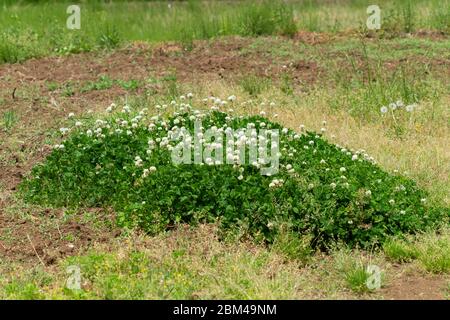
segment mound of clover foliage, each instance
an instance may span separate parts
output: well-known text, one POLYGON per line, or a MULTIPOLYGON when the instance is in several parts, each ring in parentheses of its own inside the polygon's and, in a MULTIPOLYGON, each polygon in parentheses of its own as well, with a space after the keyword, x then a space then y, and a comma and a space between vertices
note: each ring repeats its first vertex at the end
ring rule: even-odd
MULTIPOLYGON (((311 132, 295 132, 260 116, 235 116, 221 112, 214 106, 211 111, 194 110, 187 99, 170 105, 177 111, 169 118, 148 115, 147 107, 136 113, 128 106, 112 112, 108 119, 85 125, 78 121, 72 128, 60 129, 68 138, 55 147, 44 163, 37 165, 21 186, 26 200, 39 204, 68 207, 114 207, 120 226, 139 227, 151 234, 170 228, 179 223, 217 222, 226 231, 237 230, 256 239, 271 242, 280 230, 310 235, 313 246, 322 247, 334 241, 342 241, 352 246, 367 246, 381 241, 388 236, 422 230, 443 219, 444 212, 425 207, 426 195, 411 179, 383 171, 363 150, 354 151, 327 142, 321 135, 311 132), (213 127, 220 132, 233 128, 279 129, 280 168, 278 173, 272 176, 261 175, 258 163, 240 165, 207 163, 203 164, 174 164, 171 158, 171 151, 178 141, 172 141, 171 136, 183 127, 193 133, 195 119, 201 119, 204 128, 213 127)), ((227 141, 215 141, 223 144, 225 151, 227 141)), ((204 148, 214 141, 204 141, 204 148)))

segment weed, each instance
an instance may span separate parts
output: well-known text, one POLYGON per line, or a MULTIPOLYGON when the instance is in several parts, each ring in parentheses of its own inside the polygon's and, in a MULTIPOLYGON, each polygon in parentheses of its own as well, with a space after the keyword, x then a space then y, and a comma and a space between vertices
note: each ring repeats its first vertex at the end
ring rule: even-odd
POLYGON ((365 292, 369 291, 368 287, 367 286, 367 281, 370 275, 366 272, 366 268, 362 265, 356 265, 355 267, 345 272, 345 280, 350 289, 356 292, 365 292))
POLYGON ((102 48, 108 49, 112 49, 117 47, 119 46, 121 41, 121 37, 117 28, 114 26, 107 25, 103 30, 98 39, 98 45, 102 48))
POLYGON ((62 95, 66 97, 70 97, 74 95, 75 93, 75 91, 73 87, 72 83, 68 82, 64 84, 62 88, 62 95))
POLYGON ((283 72, 281 78, 281 88, 280 86, 281 91, 287 95, 293 95, 294 91, 293 82, 292 76, 288 73, 287 72, 283 72))
POLYGON ((175 98, 179 96, 180 95, 179 86, 177 81, 177 77, 175 73, 171 73, 163 77, 162 80, 165 85, 167 97, 168 96, 171 98, 175 98))
POLYGON ((57 90, 59 88, 59 84, 56 82, 51 82, 51 81, 46 83, 47 87, 48 90, 52 92, 57 90))
POLYGON ((105 90, 111 88, 113 85, 113 80, 106 75, 102 75, 97 81, 93 82, 92 81, 87 83, 81 90, 81 92, 86 92, 96 90, 105 90))
POLYGON ((123 89, 130 91, 133 90, 137 90, 140 86, 140 84, 138 80, 132 79, 128 81, 122 80, 115 80, 116 83, 120 85, 123 89))
POLYGON ((5 131, 10 132, 13 127, 14 127, 18 120, 18 117, 15 111, 13 110, 9 110, 4 112, 3 111, 2 122, 3 126, 5 130, 5 131))
POLYGON ((450 235, 447 230, 447 232, 440 235, 435 233, 431 233, 426 235, 419 240, 415 245, 419 253, 418 256, 418 260, 425 269, 430 272, 435 273, 440 273, 445 274, 450 272, 450 235))
POLYGON ((256 96, 260 94, 266 89, 269 87, 271 82, 270 79, 253 75, 248 75, 250 76, 245 76, 241 79, 240 84, 243 90, 252 96, 256 96))
POLYGON ((403 240, 397 239, 391 239, 384 243, 383 248, 385 255, 390 259, 396 262, 408 262, 413 260, 417 258, 418 252, 416 248, 410 244, 403 240))
POLYGON ((271 248, 288 259, 296 260, 304 264, 309 261, 314 251, 311 247, 311 239, 307 236, 300 236, 287 230, 283 230, 281 227, 279 232, 275 238, 271 248))

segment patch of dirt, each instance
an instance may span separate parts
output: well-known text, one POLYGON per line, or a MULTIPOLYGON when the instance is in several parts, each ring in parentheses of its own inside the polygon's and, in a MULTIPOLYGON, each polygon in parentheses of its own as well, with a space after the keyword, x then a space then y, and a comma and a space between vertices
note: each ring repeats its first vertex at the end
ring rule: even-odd
POLYGON ((426 38, 434 40, 442 40, 449 39, 449 35, 442 31, 438 30, 418 30, 411 34, 411 36, 422 38, 426 38))
POLYGON ((439 300, 446 299, 446 288, 448 288, 449 279, 446 280, 445 277, 436 275, 422 274, 416 271, 407 273, 401 271, 401 267, 399 267, 397 272, 394 273, 397 275, 387 286, 381 289, 379 293, 383 296, 384 299, 393 300, 439 300))
POLYGON ((310 45, 314 45, 326 43, 332 41, 335 37, 328 33, 320 32, 298 31, 293 38, 294 40, 310 45))
MULTIPOLYGON (((59 209, 46 209, 42 211, 34 210, 31 215, 26 218, 22 218, 5 214, 0 211, 0 256, 4 259, 27 264, 35 264, 40 263, 46 266, 56 263, 58 259, 77 254, 83 251, 92 243, 106 243, 115 237, 120 236, 120 230, 116 229, 93 227, 87 222, 78 221, 74 218, 63 218, 63 211, 59 209)), ((112 220, 113 216, 105 212, 101 209, 87 209, 90 213, 95 214, 98 220, 107 219, 112 220)))

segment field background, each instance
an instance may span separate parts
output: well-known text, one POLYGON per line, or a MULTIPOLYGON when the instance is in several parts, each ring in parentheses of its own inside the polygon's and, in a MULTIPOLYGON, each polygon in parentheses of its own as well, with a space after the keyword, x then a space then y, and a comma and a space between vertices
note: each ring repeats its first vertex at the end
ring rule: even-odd
POLYGON ((219 240, 216 225, 183 226, 154 238, 135 230, 120 230, 115 225, 113 211, 104 208, 72 209, 38 207, 24 203, 16 191, 18 184, 33 166, 50 153, 50 146, 60 141, 56 130, 66 124, 69 112, 85 120, 104 116, 106 107, 111 103, 147 106, 156 114, 155 106, 191 91, 199 104, 202 98, 212 95, 225 98, 234 93, 238 98, 238 113, 256 114, 264 108, 270 118, 298 131, 299 124, 318 131, 325 126, 327 140, 357 149, 362 147, 390 172, 399 171, 409 176, 430 193, 429 204, 448 208, 450 204, 449 106, 450 102, 450 1, 376 1, 382 11, 382 29, 376 32, 365 29, 367 1, 291 1, 283 2, 215 1, 127 2, 81 1, 81 31, 65 28, 67 1, 1 1, 0 9, 0 298, 183 298, 190 299, 229 298, 294 299, 299 298, 446 299, 450 292, 450 236, 448 228, 389 243, 369 251, 351 250, 340 244, 328 253, 316 252, 306 254, 297 240, 281 239, 271 247, 248 240, 219 240), (384 273, 382 289, 370 293, 361 285, 366 279, 364 268, 371 263, 379 265, 384 273), (65 288, 66 265, 79 264, 83 271, 83 290, 74 292, 65 288), (380 114, 380 107, 398 100, 419 105, 415 111, 394 117, 380 114))

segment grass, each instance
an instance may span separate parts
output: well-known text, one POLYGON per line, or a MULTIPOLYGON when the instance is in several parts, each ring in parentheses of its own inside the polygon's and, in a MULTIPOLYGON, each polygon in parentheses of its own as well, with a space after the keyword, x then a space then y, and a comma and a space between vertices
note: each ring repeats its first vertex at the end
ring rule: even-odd
POLYGON ((18 266, 0 264, 0 298, 5 299, 217 299, 278 299, 345 298, 383 298, 382 294, 377 290, 368 290, 367 283, 370 276, 365 268, 369 264, 377 265, 382 269, 381 284, 383 288, 386 284, 384 275, 396 276, 379 253, 374 252, 372 257, 368 258, 358 252, 351 252, 346 249, 340 249, 328 257, 318 253, 311 253, 308 264, 299 264, 296 259, 288 259, 274 251, 249 242, 219 241, 217 229, 214 225, 202 225, 195 228, 183 226, 173 231, 150 238, 133 232, 106 245, 98 245, 81 254, 61 260, 58 264, 44 269, 41 265, 28 270, 18 266), (80 270, 80 290, 66 288, 70 275, 66 270, 70 266, 77 266, 80 270))
MULTIPOLYGON (((92 1, 81 4, 81 30, 69 30, 65 28, 66 8, 71 3, 23 2, 19 5, 9 1, 5 1, 5 10, 0 11, 0 27, 2 40, 0 47, 0 62, 14 63, 33 57, 51 54, 67 54, 102 49, 110 49, 120 46, 122 42, 139 40, 152 41, 179 41, 190 51, 193 39, 208 39, 226 35, 258 36, 262 35, 279 34, 291 36, 298 30, 337 32, 350 29, 357 29, 365 24, 367 2, 360 0, 342 3, 322 4, 311 1, 298 2, 293 1, 283 5, 281 1, 239 1, 239 6, 225 2, 202 2, 198 1, 176 2, 169 5, 164 2, 128 2, 118 1, 110 3, 99 1, 92 1)), ((387 1, 378 1, 383 13, 384 32, 388 34, 426 29, 450 31, 448 16, 450 1, 414 1, 404 0, 393 4, 387 1)))
POLYGON ((418 254, 417 250, 409 244, 403 241, 397 240, 388 240, 383 246, 384 251, 387 257, 392 260, 396 262, 408 262, 416 258, 418 254))
POLYGON ((172 234, 164 235, 151 239, 135 236, 131 239, 123 239, 114 245, 117 250, 111 251, 100 248, 82 255, 66 259, 51 272, 44 271, 29 273, 25 272, 15 280, 6 282, 0 278, 0 297, 5 298, 33 299, 40 298, 139 299, 204 299, 221 297, 231 299, 250 299, 267 298, 278 299, 291 296, 298 290, 296 286, 299 281, 295 263, 286 263, 276 255, 248 243, 228 244, 217 240, 215 231, 209 226, 203 226, 195 230, 183 229, 172 234), (80 266, 82 279, 82 290, 71 290, 64 288, 67 280, 66 268, 71 265, 80 266), (204 255, 207 248, 207 256, 204 255))
POLYGON ((17 115, 15 111, 13 110, 10 110, 3 112, 2 119, 2 127, 3 127, 5 131, 10 132, 11 130, 19 120, 17 115))
POLYGON ((415 237, 409 237, 406 239, 391 239, 390 241, 386 242, 383 248, 384 252, 389 259, 398 262, 406 262, 414 260, 417 260, 424 269, 432 273, 450 273, 450 235, 447 229, 441 230, 443 231, 423 234, 415 237))
POLYGON ((111 88, 113 85, 113 80, 107 76, 102 76, 96 81, 92 81, 88 83, 83 87, 81 88, 81 92, 84 92, 96 90, 103 90, 111 88))
POLYGON ((270 79, 259 77, 261 76, 251 75, 247 75, 249 76, 245 76, 241 79, 240 84, 243 90, 247 93, 252 96, 256 96, 260 94, 264 91, 268 89, 270 85, 270 79))

